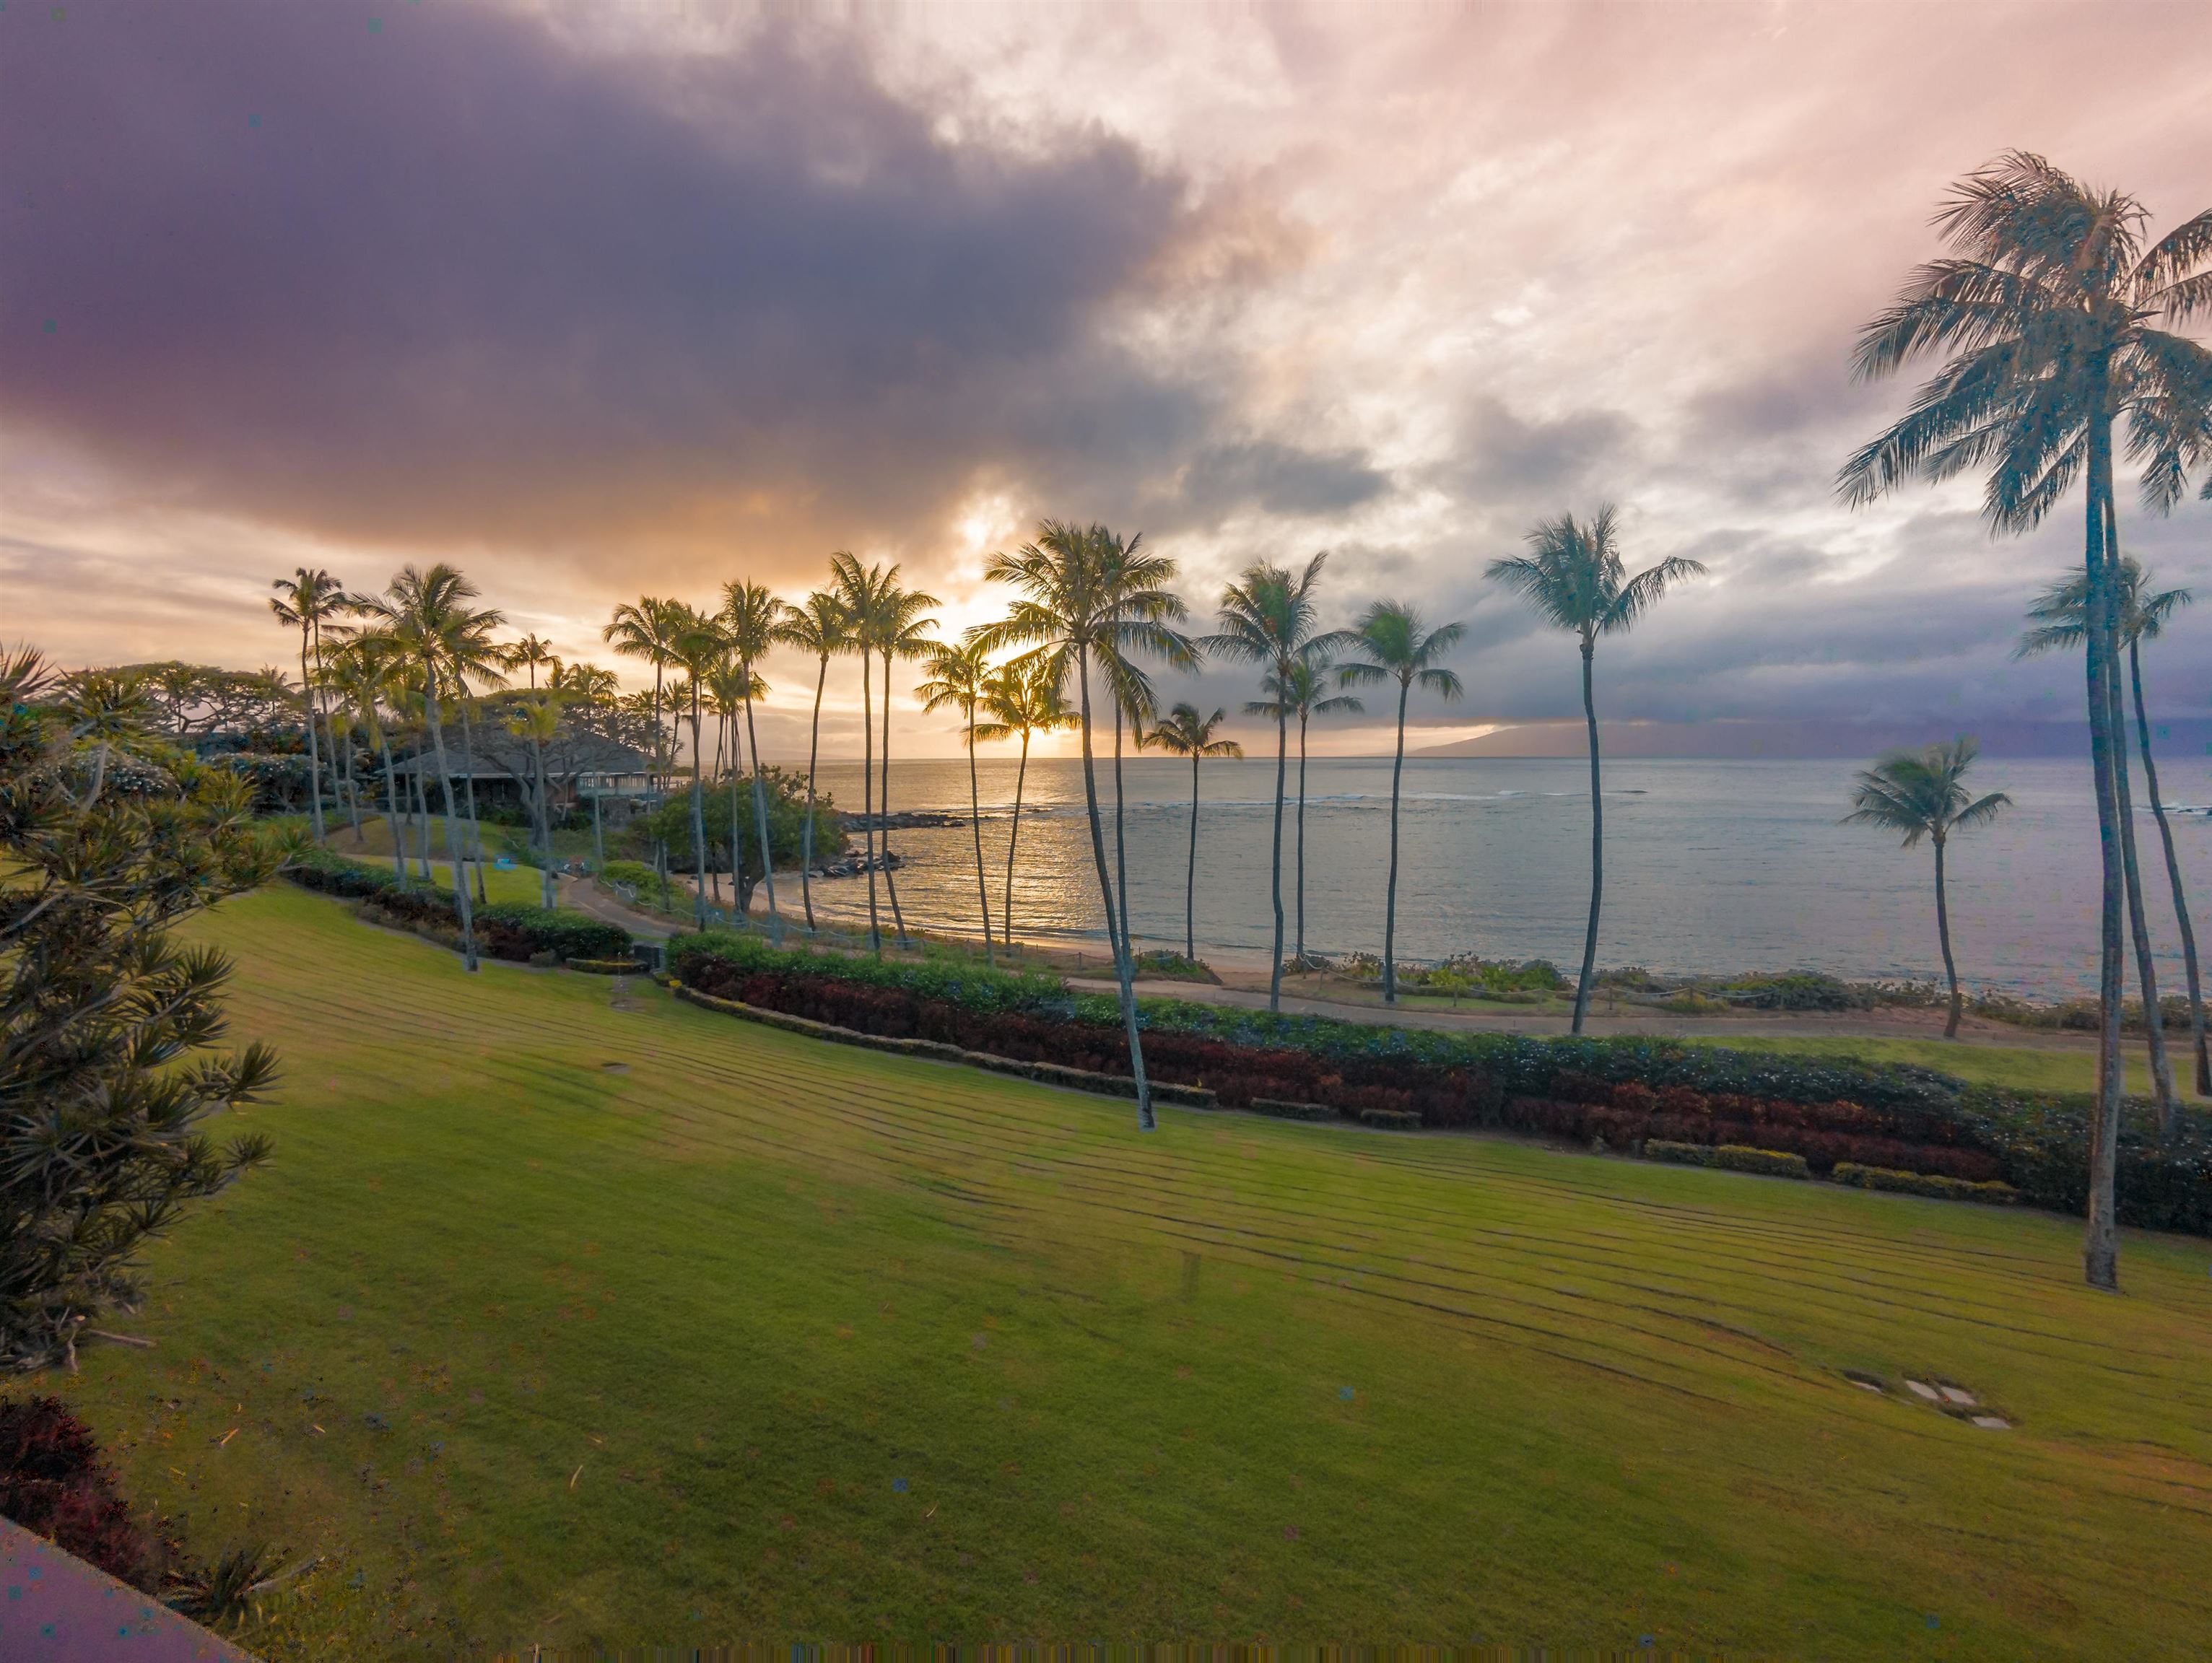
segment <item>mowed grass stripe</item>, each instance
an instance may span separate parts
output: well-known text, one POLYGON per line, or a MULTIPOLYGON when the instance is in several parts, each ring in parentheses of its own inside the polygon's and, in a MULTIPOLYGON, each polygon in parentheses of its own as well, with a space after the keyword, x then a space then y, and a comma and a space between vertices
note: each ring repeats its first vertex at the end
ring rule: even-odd
POLYGON ((314 1612, 321 1650, 264 1646, 271 1656, 707 1642, 738 1635, 974 1639, 1093 1636, 1509 1641, 1850 1657, 1922 1654, 1936 1611, 1944 1656, 2188 1656, 2206 1627, 2207 1344, 2201 1245, 2130 1235, 2124 1299, 2076 1290, 2068 1221, 1591 1158, 1486 1138, 1384 1134, 1170 1109, 1156 1138, 1134 1133, 1133 1106, 755 1028, 611 982, 493 965, 471 980, 442 949, 356 925, 335 904, 281 889, 228 907, 203 928, 239 956, 238 1023, 286 1053, 287 1101, 253 1114, 278 1136, 278 1158, 155 1253, 157 1353, 94 1350, 73 1383, 137 1484, 177 1485, 196 1535, 252 1518, 345 1566, 314 1612), (1843 1366, 1960 1378, 2021 1422, 2000 1435, 1847 1385, 1843 1366))

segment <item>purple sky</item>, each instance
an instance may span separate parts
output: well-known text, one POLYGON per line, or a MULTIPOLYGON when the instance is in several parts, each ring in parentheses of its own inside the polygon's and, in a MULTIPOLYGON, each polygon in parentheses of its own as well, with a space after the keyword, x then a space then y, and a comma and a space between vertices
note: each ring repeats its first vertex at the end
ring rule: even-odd
MULTIPOLYGON (((1463 706, 1425 713, 1432 740, 1576 707, 1573 651, 1480 578, 1539 516, 1620 502, 1632 564, 1692 553, 1714 572, 1603 655, 1606 707, 1625 717, 1925 719, 1932 731, 2075 713, 2069 666, 2008 661, 2022 596, 2069 558, 2073 522, 1992 543, 1964 486, 1849 514, 1832 495, 1836 466, 1910 391, 1848 383, 1850 338, 1934 244, 1926 219, 1950 179, 2014 145, 2142 197, 2159 231, 2212 202, 2212 11, 2197 5, 959 8, 792 13, 685 7, 73 3, 0 10, 0 630, 72 661, 178 656, 254 665, 288 651, 262 604, 269 578, 307 561, 369 588, 404 561, 454 560, 517 622, 586 655, 611 604, 646 590, 703 600, 740 575, 803 593, 836 547, 902 561, 961 626, 989 611, 980 557, 1024 537, 1039 515, 1108 521, 1178 557, 1199 611, 1245 561, 1332 549, 1333 610, 1397 594, 1471 623, 1463 706)), ((2132 515, 2123 536, 2168 580, 2212 585, 2212 505, 2193 502, 2164 522, 2132 515)), ((2212 708, 2212 604, 2159 651, 2157 701, 2172 715, 2212 708)), ((800 719, 811 676, 774 665, 777 734, 800 719)), ((1235 707, 1250 691, 1227 671, 1167 692, 1235 707)), ((1369 750, 1382 736, 1353 726, 1330 743, 1369 750)))

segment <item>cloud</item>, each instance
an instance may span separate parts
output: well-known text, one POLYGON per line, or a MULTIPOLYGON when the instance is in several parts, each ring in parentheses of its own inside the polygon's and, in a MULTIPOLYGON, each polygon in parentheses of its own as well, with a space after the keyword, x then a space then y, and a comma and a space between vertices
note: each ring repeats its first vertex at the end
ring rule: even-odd
MULTIPOLYGON (((1096 126, 1062 133, 1044 149, 948 141, 925 109, 885 92, 852 36, 771 27, 736 53, 705 58, 573 52, 530 18, 476 9, 397 9, 373 33, 353 9, 213 3, 177 8, 72 6, 52 27, 16 21, 0 63, 0 143, 11 181, 0 225, 0 285, 15 323, 0 407, 9 423, 72 440, 129 474, 137 491, 364 539, 724 551, 750 539, 897 534, 987 473, 1000 479, 1146 474, 1182 452, 1207 425, 1209 398, 1108 341, 1102 321, 1206 232, 1185 181, 1096 126)), ((1263 498, 1301 490, 1293 458, 1251 450, 1245 486, 1263 498)))

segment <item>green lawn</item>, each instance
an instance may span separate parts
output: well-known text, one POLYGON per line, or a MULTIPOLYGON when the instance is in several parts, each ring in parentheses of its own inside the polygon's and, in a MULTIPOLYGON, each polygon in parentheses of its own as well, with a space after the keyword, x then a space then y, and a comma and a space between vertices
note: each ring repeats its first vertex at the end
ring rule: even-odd
POLYGON ((2130 1235, 2118 1298, 2081 1287, 2071 1220, 1577 1155, 1475 1137, 1395 1135, 1167 1108, 1145 1138, 1127 1104, 819 1042, 693 1010, 646 985, 492 964, 471 980, 453 955, 281 886, 197 926, 237 956, 236 1028, 283 1051, 284 1099, 252 1112, 277 1156, 150 1254, 149 1352, 94 1346, 66 1389, 94 1420, 134 1493, 181 1515, 201 1552, 257 1537, 327 1554, 264 1655, 374 1657, 778 1638, 1487 1642, 1839 1658, 2196 1657, 2212 1626, 2212 1243, 2130 1235), (1982 1431, 1908 1399, 1907 1372, 1971 1387, 2015 1428, 1982 1431), (1888 1378, 1886 1397, 1850 1385, 1845 1367, 1888 1378))

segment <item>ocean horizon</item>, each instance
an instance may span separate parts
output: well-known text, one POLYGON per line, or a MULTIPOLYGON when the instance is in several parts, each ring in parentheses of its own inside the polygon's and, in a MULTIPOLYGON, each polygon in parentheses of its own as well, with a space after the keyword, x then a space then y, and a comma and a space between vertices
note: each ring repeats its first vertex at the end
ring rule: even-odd
MULTIPOLYGON (((1829 760, 1618 758, 1605 769, 1606 893, 1598 963, 1687 974, 1807 968, 1864 980, 1940 978, 1930 848, 1902 849, 1893 834, 1844 823, 1854 768, 1829 760)), ((1579 960, 1588 896, 1589 835, 1587 762, 1577 758, 1407 758, 1402 789, 1396 952, 1407 963, 1471 952, 1492 959, 1547 958, 1570 973, 1579 960)), ((1952 926, 1961 977, 1972 987, 2049 999, 2094 992, 2097 968, 2097 830, 2086 760, 1987 759, 1971 780, 1976 792, 2004 790, 2014 802, 1990 827, 1955 837, 1948 858, 1952 926)), ((1307 765, 1305 946, 1330 956, 1382 950, 1391 758, 1314 757, 1307 765)), ((1266 966, 1272 946, 1273 757, 1203 763, 1194 917, 1198 954, 1222 966, 1266 966)), ((1013 897, 1017 937, 1075 947, 1104 940, 1077 758, 1030 760, 1013 897)), ((1188 763, 1148 756, 1124 760, 1127 858, 1134 934, 1139 949, 1182 946, 1191 810, 1188 763)), ((973 839, 965 825, 895 830, 900 899, 909 925, 932 931, 980 934, 973 839)), ((2212 762, 2185 755, 2161 763, 2179 855, 2199 932, 2211 935, 2203 900, 2212 871, 2212 762)), ((2155 821, 2139 800, 2136 830, 2162 992, 2182 990, 2181 956, 2155 821)), ((976 763, 994 929, 1001 920, 1016 762, 992 756, 976 763)), ((966 759, 915 759, 891 763, 891 810, 968 812, 966 759)), ((1296 758, 1284 820, 1285 953, 1296 947, 1296 758)), ((866 917, 864 881, 817 881, 817 911, 847 923, 866 917)), ((842 762, 822 766, 821 786, 846 812, 860 807, 860 767, 842 762)), ((1114 801, 1110 758, 1097 769, 1103 810, 1114 801)), ((795 882, 779 898, 795 913, 795 882)))

